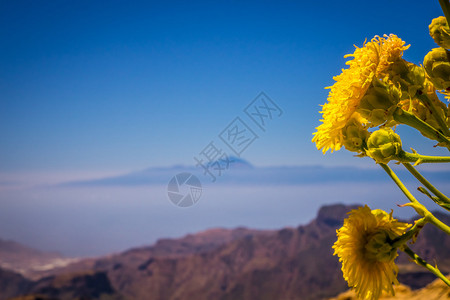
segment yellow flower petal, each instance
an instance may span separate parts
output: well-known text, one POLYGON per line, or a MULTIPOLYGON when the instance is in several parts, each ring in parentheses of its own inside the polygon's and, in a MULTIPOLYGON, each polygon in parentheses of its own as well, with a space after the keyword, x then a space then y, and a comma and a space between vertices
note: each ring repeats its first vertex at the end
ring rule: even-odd
MULTIPOLYGON (((339 260, 342 264, 342 269, 343 275, 349 286, 354 288, 356 293, 360 298, 374 300, 378 299, 383 291, 393 294, 394 292, 392 284, 398 284, 397 277, 398 269, 394 262, 395 257, 398 255, 396 248, 394 255, 388 255, 389 259, 375 259, 372 252, 368 253, 368 244, 370 247, 370 238, 381 233, 386 234, 391 240, 403 234, 410 225, 398 221, 392 217, 392 213, 388 214, 381 210, 371 210, 367 205, 351 211, 348 218, 344 220, 344 226, 337 231, 338 238, 333 247, 335 251, 334 254, 339 256, 339 260)), ((384 250, 390 245, 386 243, 385 247, 379 248, 384 250)))
POLYGON ((360 48, 356 47, 355 52, 343 57, 352 57, 354 58, 346 63, 350 68, 344 69, 341 74, 333 78, 336 82, 333 86, 329 87, 330 90, 327 103, 324 104, 321 111, 323 119, 321 120, 322 124, 316 128, 312 141, 316 143, 317 148, 325 153, 330 149, 332 151, 339 150, 343 143, 342 129, 355 112, 362 98, 366 92, 374 78, 381 78, 390 65, 402 56, 404 50, 410 46, 404 46, 405 42, 396 36, 392 34, 383 38, 377 36, 360 48))

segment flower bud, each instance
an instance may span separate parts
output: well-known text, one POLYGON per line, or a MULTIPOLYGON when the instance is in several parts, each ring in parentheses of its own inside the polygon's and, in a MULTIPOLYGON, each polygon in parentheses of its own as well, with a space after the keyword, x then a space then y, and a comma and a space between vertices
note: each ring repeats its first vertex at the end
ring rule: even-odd
POLYGON ((430 25, 429 24, 429 29, 430 35, 438 45, 444 48, 449 49, 450 47, 450 29, 444 16, 440 16, 440 17, 433 19, 430 25))
POLYGON ((379 80, 374 80, 372 84, 367 91, 364 96, 360 101, 360 103, 356 111, 370 123, 370 127, 374 127, 382 124, 392 119, 392 114, 401 96, 401 92, 393 84, 389 85, 379 80))
POLYGON ((374 159, 378 163, 387 163, 391 160, 396 159, 397 156, 403 151, 400 136, 394 132, 391 128, 381 128, 371 134, 367 141, 367 147, 366 154, 370 157, 374 159))
POLYGON ((342 133, 343 139, 342 143, 347 150, 353 152, 364 153, 366 145, 369 134, 365 126, 362 125, 362 119, 356 112, 353 117, 347 122, 346 126, 342 129, 342 133))
POLYGON ((424 61, 424 67, 429 78, 438 90, 446 90, 450 88, 450 70, 449 53, 446 49, 442 48, 434 48, 425 56, 424 61))
POLYGON ((433 105, 434 105, 436 114, 433 114, 429 108, 423 104, 423 102, 417 99, 408 99, 400 101, 399 106, 404 110, 414 114, 416 116, 423 121, 427 123, 436 129, 440 128, 439 122, 436 118, 446 119, 447 111, 447 106, 441 101, 439 99, 435 92, 433 85, 427 80, 426 80, 424 89, 423 90, 426 95, 433 105))
POLYGON ((390 67, 388 72, 389 80, 394 84, 400 88, 401 92, 401 100, 413 98, 416 96, 417 91, 423 89, 425 82, 425 72, 422 66, 418 66, 413 63, 408 62, 402 59, 400 59, 393 63, 390 67))

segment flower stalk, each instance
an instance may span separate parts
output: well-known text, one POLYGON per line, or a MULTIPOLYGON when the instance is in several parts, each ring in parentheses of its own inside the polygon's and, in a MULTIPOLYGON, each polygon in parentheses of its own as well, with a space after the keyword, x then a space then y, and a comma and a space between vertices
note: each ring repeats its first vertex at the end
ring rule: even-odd
POLYGON ((439 125, 440 129, 443 133, 445 136, 450 137, 450 131, 446 123, 438 112, 435 105, 433 103, 426 94, 421 94, 416 97, 431 111, 431 112, 434 117, 439 125))
POLYGON ((427 196, 433 201, 440 206, 448 211, 450 211, 450 203, 445 202, 440 199, 439 197, 431 195, 429 191, 423 187, 418 187, 417 190, 427 196))
POLYGON ((400 162, 405 163, 414 162, 416 166, 417 165, 424 163, 446 163, 450 162, 450 156, 433 156, 421 155, 417 153, 410 153, 405 151, 401 151, 397 156, 396 159, 400 162))
POLYGON ((441 192, 435 187, 424 177, 410 164, 406 162, 402 163, 409 172, 420 182, 430 191, 443 202, 449 204, 450 204, 450 198, 449 198, 441 192))
POLYGON ((437 141, 441 144, 446 147, 450 150, 450 138, 446 137, 443 133, 429 125, 429 124, 416 117, 415 115, 404 110, 398 107, 394 112, 393 116, 394 120, 401 124, 404 124, 412 127, 418 130, 425 136, 429 138, 437 141))
POLYGON ((414 241, 416 240, 417 236, 420 231, 428 221, 427 222, 427 218, 423 217, 415 222, 414 226, 408 231, 402 235, 394 239, 391 243, 392 247, 397 248, 402 247, 400 246, 406 245, 407 242, 411 240, 414 241))
POLYGON ((450 280, 445 277, 437 267, 434 267, 421 258, 414 252, 408 247, 404 247, 403 251, 409 256, 410 256, 415 263, 426 268, 427 269, 439 278, 446 284, 450 287, 450 280))
POLYGON ((429 210, 416 199, 401 181, 391 168, 390 168, 385 164, 380 163, 380 165, 386 172, 410 201, 412 203, 403 205, 401 206, 409 206, 413 207, 418 214, 426 219, 427 222, 431 223, 449 235, 450 235, 450 227, 435 217, 432 213, 428 211, 429 210))
POLYGON ((381 163, 379 164, 396 184, 409 200, 410 202, 414 204, 413 208, 415 209, 417 213, 423 217, 425 217, 427 212, 429 213, 427 209, 415 199, 415 198, 398 177, 388 165, 381 163))
POLYGON ((450 24, 450 2, 447 0, 439 0, 440 5, 442 9, 447 20, 447 23, 450 24))

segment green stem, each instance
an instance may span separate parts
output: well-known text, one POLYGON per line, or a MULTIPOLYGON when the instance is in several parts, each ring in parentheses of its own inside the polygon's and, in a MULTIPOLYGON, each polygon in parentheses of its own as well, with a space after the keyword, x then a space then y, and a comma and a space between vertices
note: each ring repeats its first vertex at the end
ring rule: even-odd
POLYGON ((448 203, 450 203, 450 199, 436 188, 425 178, 410 164, 408 163, 403 163, 403 164, 408 171, 420 182, 430 191, 442 201, 448 203))
POLYGON ((426 188, 422 187, 418 187, 417 190, 419 191, 430 198, 431 200, 442 207, 448 211, 450 211, 450 203, 442 201, 439 197, 435 196, 432 196, 428 190, 426 188))
POLYGON ((450 131, 446 123, 442 117, 438 112, 434 104, 433 103, 426 94, 421 94, 423 95, 418 95, 417 97, 430 111, 432 115, 438 123, 442 132, 447 136, 450 136, 450 131))
POLYGON ((446 163, 450 162, 450 156, 431 156, 421 155, 417 153, 410 153, 403 151, 401 151, 397 156, 397 160, 403 163, 414 162, 417 164, 426 163, 446 163))
POLYGON ((439 198, 435 196, 431 195, 431 194, 426 188, 422 187, 418 187, 417 190, 423 194, 427 196, 432 200, 436 202, 436 200, 439 200, 439 198))
POLYGON ((415 198, 392 170, 386 164, 380 163, 380 165, 397 185, 404 194, 410 200, 411 204, 404 206, 412 206, 419 215, 426 218, 426 221, 431 223, 446 233, 450 235, 450 227, 445 224, 435 217, 432 213, 428 211, 426 207, 424 206, 418 201, 415 198))
POLYGON ((423 206, 423 205, 419 203, 397 176, 393 171, 393 170, 389 168, 386 164, 381 163, 379 164, 386 172, 397 185, 400 189, 410 201, 411 202, 415 204, 419 204, 419 208, 420 206, 424 207, 422 212, 417 211, 418 210, 414 207, 416 210, 419 214, 420 215, 424 217, 424 213, 423 212, 428 210, 423 206))
POLYGON ((432 214, 430 212, 429 215, 425 216, 428 218, 428 222, 432 223, 434 225, 449 235, 450 235, 450 227, 441 221, 432 214))
POLYGON ((447 0, 439 0, 439 2, 446 18, 447 20, 447 22, 450 26, 450 2, 447 0))
POLYGON ((434 267, 421 258, 408 247, 404 246, 406 247, 402 250, 413 259, 415 263, 426 268, 427 269, 439 278, 446 284, 450 287, 450 280, 445 277, 440 271, 437 267, 434 267))
POLYGON ((406 111, 398 107, 393 114, 394 120, 399 123, 407 125, 412 127, 418 130, 425 136, 431 139, 438 141, 444 145, 450 150, 450 139, 438 130, 437 130, 427 123, 422 120, 418 118, 413 114, 406 111))
POLYGON ((410 240, 415 238, 419 232, 427 222, 427 218, 424 217, 416 221, 412 228, 407 232, 400 236, 394 239, 391 244, 393 248, 398 248, 403 245, 404 245, 410 240))

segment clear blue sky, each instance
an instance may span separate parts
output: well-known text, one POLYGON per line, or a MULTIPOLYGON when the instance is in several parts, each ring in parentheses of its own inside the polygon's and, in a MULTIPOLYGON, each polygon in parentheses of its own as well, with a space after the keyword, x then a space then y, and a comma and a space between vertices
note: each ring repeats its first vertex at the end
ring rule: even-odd
POLYGON ((281 118, 273 122, 243 156, 256 165, 349 164, 356 160, 345 151, 324 157, 310 141, 315 127, 319 125, 319 105, 325 102, 328 91, 323 88, 332 84, 332 77, 345 67, 343 55, 353 52, 353 44, 359 45, 376 35, 394 33, 413 46, 404 54, 406 59, 418 64, 434 44, 428 33, 428 25, 432 18, 442 14, 437 0, 429 1, 384 0, 380 1, 210 1, 28 1, 0 1, 0 172, 130 170, 177 164, 192 164, 194 156, 221 132, 261 90, 265 92, 285 111, 281 118))
MULTIPOLYGON (((320 185, 237 187, 206 186, 207 177, 201 178, 206 187, 200 204, 188 209, 178 209, 168 201, 166 186, 86 188, 77 189, 40 186, 34 189, 21 189, 20 181, 54 183, 64 177, 93 177, 138 170, 154 166, 192 165, 197 154, 211 141, 220 141, 218 135, 238 115, 248 122, 242 110, 262 91, 272 98, 285 113, 269 124, 265 133, 249 123, 260 137, 243 154, 243 158, 256 165, 354 165, 375 166, 371 160, 352 157, 352 153, 342 150, 325 156, 311 143, 312 133, 319 124, 319 105, 325 103, 332 80, 345 66, 344 56, 375 35, 395 33, 412 46, 404 53, 407 60, 419 64, 427 52, 435 46, 427 30, 431 19, 442 14, 437 0, 325 1, 149 1, 78 1, 0 0, 0 238, 8 238, 45 250, 57 250, 70 255, 98 255, 152 242, 161 237, 176 236, 216 226, 270 228, 298 225, 312 219, 320 205, 335 202, 352 203, 365 201, 375 208, 396 209, 395 214, 413 212, 411 208, 399 209, 394 205, 406 201, 392 183, 379 185, 372 191, 369 184, 325 184, 320 185)), ((428 155, 431 148, 418 133, 408 132, 403 141, 406 149, 412 146, 428 155)))

